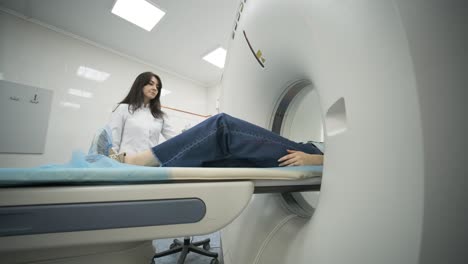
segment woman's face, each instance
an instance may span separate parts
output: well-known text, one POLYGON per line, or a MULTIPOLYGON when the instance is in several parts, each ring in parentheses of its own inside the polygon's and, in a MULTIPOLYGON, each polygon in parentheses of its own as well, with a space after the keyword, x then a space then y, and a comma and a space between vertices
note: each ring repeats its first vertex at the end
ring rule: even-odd
POLYGON ((146 104, 150 102, 150 100, 154 99, 157 95, 159 91, 158 86, 159 88, 159 84, 157 79, 153 76, 152 75, 150 82, 143 87, 144 103, 146 104))

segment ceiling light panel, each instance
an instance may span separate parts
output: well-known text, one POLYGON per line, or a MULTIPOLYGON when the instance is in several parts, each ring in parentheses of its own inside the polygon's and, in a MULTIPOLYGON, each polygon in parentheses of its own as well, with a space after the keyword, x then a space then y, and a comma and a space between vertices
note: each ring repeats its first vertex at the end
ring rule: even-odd
POLYGON ((102 82, 106 80, 110 75, 109 73, 105 72, 99 71, 95 69, 83 66, 80 66, 77 70, 76 75, 83 78, 99 82, 102 82))
POLYGON ((165 14, 165 12, 161 10, 153 4, 148 2, 144 0, 117 0, 114 5, 111 12, 132 23, 150 32, 156 24, 160 21, 165 14))
POLYGON ((78 104, 70 102, 63 101, 61 102, 60 103, 61 106, 75 109, 80 109, 80 104, 78 104))
POLYGON ((163 97, 171 93, 171 91, 166 89, 162 89, 161 93, 161 97, 162 95, 163 97))
POLYGON ((214 65, 222 69, 224 66, 226 57, 226 53, 227 53, 225 49, 221 47, 219 47, 202 58, 204 59, 204 60, 209 62, 214 65))
POLYGON ((93 96, 94 95, 90 92, 84 91, 85 90, 74 89, 70 88, 68 91, 69 94, 76 96, 87 98, 92 98, 93 96))

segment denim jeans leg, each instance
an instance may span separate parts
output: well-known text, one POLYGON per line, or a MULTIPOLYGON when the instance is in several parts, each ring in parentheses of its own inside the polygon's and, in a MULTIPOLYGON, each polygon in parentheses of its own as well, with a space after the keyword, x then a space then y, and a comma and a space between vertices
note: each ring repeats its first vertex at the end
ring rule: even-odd
POLYGON ((222 159, 230 154, 225 152, 226 146, 221 145, 224 131, 223 127, 222 114, 218 114, 207 119, 179 135, 168 140, 152 148, 153 152, 160 162, 162 166, 171 167, 202 167, 204 162, 222 159))
POLYGON ((291 141, 263 128, 239 119, 230 116, 226 114, 218 114, 204 121, 180 135, 160 144, 160 145, 153 147, 153 152, 160 161, 162 166, 179 167, 199 167, 211 163, 210 167, 217 164, 224 166, 238 166, 243 164, 247 167, 274 167, 278 166, 277 160, 281 157, 287 154, 287 149, 299 150, 312 154, 322 154, 313 144, 301 144, 291 141))
POLYGON ((303 151, 303 152, 311 154, 322 154, 322 152, 312 144, 301 144, 290 140, 278 135, 278 134, 242 120, 226 115, 223 116, 229 130, 230 139, 229 144, 229 152, 232 154, 233 158, 239 158, 246 159, 257 167, 277 167, 279 158, 287 154, 287 149, 303 151))

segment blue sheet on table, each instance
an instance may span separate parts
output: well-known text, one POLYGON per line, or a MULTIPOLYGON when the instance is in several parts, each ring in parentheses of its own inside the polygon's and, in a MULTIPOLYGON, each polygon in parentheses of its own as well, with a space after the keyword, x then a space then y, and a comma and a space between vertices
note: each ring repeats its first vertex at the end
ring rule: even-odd
MULTIPOLYGON (((85 155, 79 152, 74 152, 70 162, 63 164, 52 164, 34 168, 0 168, 0 187, 23 186, 50 185, 59 184, 74 185, 85 184, 89 185, 110 184, 125 184, 154 183, 174 180, 170 172, 181 168, 159 167, 147 167, 124 164, 118 162, 101 155, 85 155)), ((305 171, 322 172, 323 166, 298 166, 296 167, 263 168, 257 170, 268 170, 305 171)))

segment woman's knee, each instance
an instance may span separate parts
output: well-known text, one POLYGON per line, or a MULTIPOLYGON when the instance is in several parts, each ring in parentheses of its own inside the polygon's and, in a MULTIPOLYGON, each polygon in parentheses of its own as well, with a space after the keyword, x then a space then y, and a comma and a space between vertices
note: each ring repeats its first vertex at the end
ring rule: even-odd
POLYGON ((205 121, 205 124, 212 124, 218 126, 216 127, 223 126, 229 126, 229 124, 231 124, 236 123, 236 119, 233 117, 225 113, 220 113, 211 117, 205 121))
POLYGON ((218 122, 222 121, 223 122, 228 122, 232 120, 233 118, 233 117, 225 113, 221 113, 214 115, 212 118, 212 119, 217 121, 218 122))

